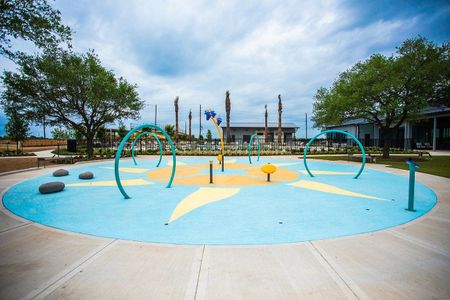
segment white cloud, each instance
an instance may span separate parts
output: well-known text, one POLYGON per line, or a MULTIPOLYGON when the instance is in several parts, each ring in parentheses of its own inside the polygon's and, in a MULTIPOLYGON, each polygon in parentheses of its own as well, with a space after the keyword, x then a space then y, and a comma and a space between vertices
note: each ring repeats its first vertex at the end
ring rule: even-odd
POLYGON ((183 128, 189 109, 193 110, 194 132, 197 132, 198 116, 198 105, 209 106, 224 114, 225 91, 230 89, 232 104, 232 121, 263 121, 264 104, 268 104, 271 120, 276 121, 277 95, 281 93, 284 105, 284 120, 296 122, 303 127, 304 112, 311 113, 313 96, 319 86, 329 86, 340 72, 377 51, 394 51, 393 42, 397 46, 417 20, 407 19, 378 20, 371 23, 360 22, 358 12, 346 2, 326 0, 320 1, 182 1, 147 1, 143 0, 115 1, 82 1, 60 1, 55 4, 62 11, 63 20, 76 31, 72 41, 77 51, 95 50, 104 64, 133 83, 137 83, 140 96, 148 103, 141 121, 153 121, 153 104, 158 104, 159 124, 173 123, 173 98, 180 96, 180 127, 183 128))

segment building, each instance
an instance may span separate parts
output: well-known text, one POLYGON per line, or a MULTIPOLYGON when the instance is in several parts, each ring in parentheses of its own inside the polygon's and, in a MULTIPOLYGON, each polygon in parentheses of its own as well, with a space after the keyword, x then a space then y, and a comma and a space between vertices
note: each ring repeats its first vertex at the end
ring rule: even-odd
MULTIPOLYGON (((249 142, 252 134, 257 133, 259 138, 264 142, 264 134, 265 126, 264 122, 230 122, 230 134, 233 141, 238 141, 249 142)), ((292 123, 282 123, 282 138, 283 142, 287 142, 292 141, 295 137, 295 132, 299 127, 292 123)), ((277 140, 278 128, 278 122, 268 122, 268 140, 272 142, 277 140)), ((226 140, 226 123, 224 122, 220 125, 223 131, 224 137, 226 140)))
MULTIPOLYGON (((394 134, 394 138, 391 142, 391 146, 400 148, 409 149, 450 150, 450 107, 429 107, 421 112, 416 118, 405 121, 394 134)), ((341 126, 330 126, 325 129, 339 129, 355 135, 365 146, 382 146, 383 142, 383 135, 378 125, 368 122, 363 119, 353 119, 345 121, 341 126)), ((329 138, 340 138, 339 134, 333 134, 326 136, 329 138)))

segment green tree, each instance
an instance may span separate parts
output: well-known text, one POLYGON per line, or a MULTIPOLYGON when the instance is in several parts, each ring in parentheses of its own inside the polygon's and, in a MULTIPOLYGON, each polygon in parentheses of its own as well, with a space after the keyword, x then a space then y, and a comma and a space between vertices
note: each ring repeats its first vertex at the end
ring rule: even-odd
POLYGON ((212 135, 211 130, 208 129, 207 131, 206 138, 208 143, 211 143, 212 141, 212 135))
POLYGON ((61 140, 68 139, 69 139, 70 135, 70 131, 62 128, 54 128, 51 132, 53 139, 61 140))
POLYGON ((125 119, 137 119, 143 104, 136 91, 136 86, 129 83, 123 78, 116 78, 112 71, 106 70, 101 64, 97 56, 92 52, 80 54, 60 50, 58 51, 46 51, 42 54, 35 56, 22 55, 17 62, 19 67, 17 73, 11 72, 4 72, 2 78, 4 86, 1 103, 5 107, 14 109, 26 115, 31 120, 38 120, 43 111, 47 117, 46 122, 50 125, 64 125, 77 131, 85 137, 87 146, 87 154, 90 159, 93 155, 93 142, 96 133, 101 126, 125 119))
POLYGON ((74 130, 69 130, 70 134, 70 138, 73 139, 77 140, 76 141, 80 142, 82 141, 84 137, 82 133, 78 130, 76 129, 72 129, 74 130))
POLYGON ((108 138, 108 133, 104 125, 100 126, 96 134, 96 138, 102 143, 103 143, 107 142, 108 138))
POLYGON ((14 58, 16 53, 11 50, 11 39, 15 39, 19 38, 33 42, 39 48, 55 47, 62 42, 69 42, 71 37, 71 31, 69 27, 62 24, 61 19, 60 12, 54 9, 48 4, 47 0, 2 0, 0 3, 0 54, 10 58, 14 58))
POLYGON ((121 141, 126 135, 127 135, 128 131, 123 123, 120 123, 118 128, 117 131, 118 136, 121 141))
POLYGON ((168 124, 164 126, 164 129, 169 136, 173 139, 175 135, 175 129, 174 125, 170 124, 168 124))
POLYGON ((15 112, 9 113, 7 114, 9 119, 8 122, 5 127, 6 133, 8 138, 15 141, 16 143, 16 153, 19 154, 19 142, 23 141, 27 138, 29 129, 29 125, 28 124, 25 120, 25 118, 18 113, 14 111, 15 112))
POLYGON ((449 44, 436 45, 421 37, 404 41, 401 47, 397 49, 397 54, 389 57, 379 54, 375 54, 365 61, 358 63, 350 69, 340 74, 337 79, 329 89, 320 88, 314 97, 313 119, 316 127, 342 124, 345 119, 354 118, 362 118, 379 126, 383 136, 383 157, 388 159, 391 138, 393 134, 406 119, 415 117, 421 110, 430 105, 443 104, 449 103, 449 86, 450 82, 449 69, 449 44))

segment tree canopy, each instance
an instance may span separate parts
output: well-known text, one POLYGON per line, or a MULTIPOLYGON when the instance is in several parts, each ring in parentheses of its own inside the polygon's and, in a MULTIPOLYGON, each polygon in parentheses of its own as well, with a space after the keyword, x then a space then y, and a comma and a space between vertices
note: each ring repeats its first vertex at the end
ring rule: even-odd
POLYGON ((164 127, 164 132, 165 130, 167 134, 173 139, 175 135, 175 126, 171 124, 166 124, 164 127))
POLYGON ((210 143, 212 142, 212 133, 210 129, 208 129, 206 135, 207 142, 210 143))
POLYGON ((120 141, 125 137, 128 133, 129 132, 124 124, 120 122, 118 127, 117 130, 117 134, 120 141))
POLYGON ((58 140, 62 140, 69 139, 71 134, 71 132, 70 131, 63 128, 55 128, 51 131, 52 137, 52 138, 58 140))
POLYGON ((415 117, 420 111, 428 106, 437 105, 449 105, 450 68, 449 59, 449 43, 438 46, 421 37, 404 41, 396 54, 389 57, 379 54, 375 54, 365 61, 358 63, 348 70, 340 74, 337 79, 329 89, 321 87, 314 97, 313 119, 316 127, 321 127, 329 125, 341 125, 346 119, 357 118, 362 118, 379 126, 383 134, 384 142, 384 157, 389 156, 389 144, 393 131, 399 127, 406 119, 415 117))
POLYGON ((70 127, 84 136, 87 141, 88 156, 93 157, 93 141, 95 134, 102 125, 124 119, 135 119, 139 117, 139 112, 143 106, 143 101, 140 100, 136 90, 136 86, 129 83, 121 77, 117 79, 112 71, 106 70, 101 64, 97 56, 92 52, 78 54, 67 51, 57 50, 59 51, 46 51, 42 54, 36 56, 22 55, 17 62, 19 67, 17 73, 11 72, 4 72, 2 78, 4 86, 1 102, 6 111, 19 111, 31 120, 40 121, 43 112, 46 116, 46 122, 50 125, 64 125, 70 127))
POLYGON ((62 42, 69 42, 71 37, 71 31, 69 27, 62 24, 61 19, 60 12, 54 9, 49 5, 47 0, 2 0, 0 3, 0 54, 12 58, 15 54, 11 46, 11 39, 21 38, 33 42, 37 47, 42 48, 55 47, 62 42))

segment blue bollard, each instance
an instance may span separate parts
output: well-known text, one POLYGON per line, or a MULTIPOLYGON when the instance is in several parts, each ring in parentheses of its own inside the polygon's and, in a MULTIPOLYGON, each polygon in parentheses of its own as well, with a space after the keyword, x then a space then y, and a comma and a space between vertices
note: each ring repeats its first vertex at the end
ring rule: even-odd
POLYGON ((414 162, 413 162, 410 157, 406 162, 409 166, 409 190, 408 207, 406 210, 410 211, 415 212, 414 207, 414 201, 415 181, 415 170, 420 167, 420 165, 414 162))

